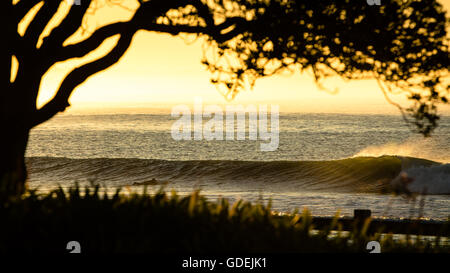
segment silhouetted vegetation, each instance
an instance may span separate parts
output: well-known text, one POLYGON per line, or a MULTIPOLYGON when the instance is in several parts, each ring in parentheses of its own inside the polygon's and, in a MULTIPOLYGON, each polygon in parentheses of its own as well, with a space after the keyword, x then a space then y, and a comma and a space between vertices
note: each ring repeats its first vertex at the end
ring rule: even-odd
POLYGON ((366 1, 308 1, 236 1, 232 11, 242 17, 250 13, 251 20, 237 25, 231 32, 240 34, 222 44, 211 39, 210 43, 217 54, 206 55, 204 62, 214 74, 213 82, 227 87, 225 93, 230 99, 246 85, 252 86, 257 78, 268 76, 287 70, 294 71, 298 68, 312 72, 319 86, 324 87, 322 80, 328 77, 338 76, 348 80, 357 79, 376 79, 389 102, 399 107, 408 122, 414 124, 416 130, 427 137, 436 126, 439 118, 436 106, 440 103, 449 103, 449 39, 447 35, 448 19, 441 5, 435 0, 419 1, 383 1, 382 6, 369 6, 366 1), (414 104, 406 108, 389 100, 389 93, 404 93, 414 104))
POLYGON ((281 217, 273 214, 269 205, 255 204, 239 201, 233 204, 224 199, 214 202, 208 202, 197 192, 185 197, 178 196, 174 193, 168 195, 162 191, 152 195, 146 194, 132 194, 127 196, 118 193, 109 196, 98 187, 86 188, 83 192, 77 187, 64 192, 62 189, 40 195, 32 191, 21 198, 13 198, 2 195, 0 206, 0 252, 37 253, 67 253, 66 244, 73 240, 80 242, 83 253, 195 253, 200 254, 245 253, 352 252, 367 252, 366 245, 369 240, 380 240, 382 252, 450 252, 449 246, 442 243, 441 238, 437 237, 435 241, 409 240, 394 240, 391 235, 381 239, 379 234, 366 235, 367 225, 363 225, 348 234, 341 233, 331 235, 331 230, 336 223, 312 234, 311 217, 308 212, 281 217))

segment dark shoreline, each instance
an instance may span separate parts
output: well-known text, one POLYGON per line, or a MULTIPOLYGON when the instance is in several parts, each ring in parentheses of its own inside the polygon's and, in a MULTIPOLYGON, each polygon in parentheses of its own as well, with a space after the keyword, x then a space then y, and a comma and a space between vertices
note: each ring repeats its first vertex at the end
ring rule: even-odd
POLYGON ((126 196, 118 194, 111 196, 103 194, 100 188, 90 189, 74 188, 67 192, 61 190, 45 195, 37 195, 32 192, 18 199, 2 197, 0 209, 0 253, 24 252, 29 253, 67 253, 65 246, 69 241, 79 241, 86 254, 142 253, 200 253, 207 254, 230 253, 323 253, 331 252, 367 253, 366 246, 369 241, 379 241, 383 252, 415 252, 450 253, 450 246, 438 236, 434 242, 426 241, 395 240, 390 234, 381 238, 381 233, 374 233, 364 225, 357 225, 347 233, 329 237, 332 229, 339 229, 339 219, 321 227, 316 234, 310 233, 314 226, 314 219, 306 210, 301 214, 280 217, 273 214, 269 206, 241 201, 232 204, 225 200, 210 202, 196 192, 188 196, 168 195, 163 192, 150 195, 137 194, 126 196))

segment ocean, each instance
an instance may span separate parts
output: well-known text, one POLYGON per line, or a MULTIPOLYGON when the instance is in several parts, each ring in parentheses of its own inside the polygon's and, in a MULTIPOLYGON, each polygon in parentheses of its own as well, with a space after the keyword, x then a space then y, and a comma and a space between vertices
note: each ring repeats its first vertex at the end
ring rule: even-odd
POLYGON ((334 215, 338 211, 343 215, 352 215, 354 209, 371 209, 374 216, 395 218, 416 217, 446 220, 450 215, 450 117, 442 117, 440 125, 431 138, 424 138, 411 130, 399 115, 316 114, 279 113, 279 143, 276 151, 261 151, 260 144, 265 140, 174 140, 170 131, 176 119, 168 113, 133 114, 61 114, 32 130, 26 156, 29 173, 29 187, 47 191, 60 187, 67 188, 77 183, 81 185, 99 184, 112 191, 121 186, 123 192, 142 192, 144 183, 150 192, 162 189, 169 191, 173 189, 180 194, 187 194, 199 189, 204 196, 213 201, 223 197, 231 201, 242 200, 267 203, 271 199, 272 210, 284 213, 307 208, 315 215, 334 215), (403 173, 413 180, 407 187, 412 193, 427 193, 411 198, 395 195, 389 191, 390 187, 403 173))

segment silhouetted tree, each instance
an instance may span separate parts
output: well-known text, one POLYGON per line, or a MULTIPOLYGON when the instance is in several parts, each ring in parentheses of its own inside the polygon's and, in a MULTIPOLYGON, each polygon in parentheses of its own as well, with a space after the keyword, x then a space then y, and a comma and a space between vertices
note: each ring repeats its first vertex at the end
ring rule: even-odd
POLYGON ((1 187, 9 193, 23 193, 26 179, 24 156, 30 130, 35 126, 51 118, 69 106, 68 100, 73 90, 94 74, 108 68, 119 61, 130 45, 134 35, 139 29, 177 35, 181 32, 205 37, 204 63, 213 74, 212 82, 225 90, 224 95, 231 99, 246 85, 252 86, 257 78, 271 75, 287 69, 311 70, 319 85, 324 78, 335 74, 346 79, 376 78, 387 98, 389 92, 405 92, 414 103, 410 108, 404 109, 399 105, 405 118, 416 125, 419 132, 428 135, 437 125, 437 103, 448 103, 448 73, 449 63, 448 40, 446 29, 448 21, 441 5, 434 0, 411 1, 407 0, 383 0, 381 6, 368 5, 367 1, 309 0, 134 0, 81 0, 81 5, 73 5, 62 20, 44 37, 43 32, 64 1, 50 0, 2 0, 0 6, 4 30, 3 38, 6 47, 2 52, 2 76, 0 96, 1 146, 0 179, 1 187), (116 35, 120 36, 114 47, 104 56, 74 68, 63 80, 53 98, 41 108, 37 109, 36 102, 42 77, 56 63, 85 56, 100 46, 106 39, 116 35), (131 19, 104 25, 95 30, 85 39, 76 43, 65 43, 67 39, 83 26, 86 15, 97 8, 102 3, 121 5, 134 13, 131 19), (38 9, 22 36, 18 30, 18 25, 33 8, 38 9), (11 79, 11 65, 13 55, 19 64, 15 78, 11 79))

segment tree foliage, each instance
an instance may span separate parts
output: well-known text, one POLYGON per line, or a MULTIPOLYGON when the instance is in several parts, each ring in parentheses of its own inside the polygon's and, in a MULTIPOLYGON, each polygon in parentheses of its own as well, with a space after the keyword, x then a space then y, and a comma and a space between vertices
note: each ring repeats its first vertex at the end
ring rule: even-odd
POLYGON ((370 6, 364 1, 337 1, 333 0, 309 1, 234 1, 233 13, 239 13, 242 18, 252 18, 233 30, 241 34, 223 43, 218 43, 210 39, 210 44, 216 49, 216 54, 204 61, 215 75, 213 82, 227 86, 226 95, 233 98, 244 85, 253 85, 257 78, 268 76, 290 69, 311 70, 320 87, 324 79, 336 75, 348 80, 375 78, 389 101, 399 107, 407 121, 415 125, 418 132, 428 136, 437 125, 437 104, 442 103, 447 104, 449 99, 449 38, 446 31, 449 21, 441 5, 434 0, 416 1, 383 1, 381 6, 370 6), (389 93, 403 93, 413 102, 411 106, 405 109, 389 99, 389 93))
POLYGON ((130 46, 133 36, 139 29, 176 35, 186 33, 205 37, 205 49, 203 62, 213 74, 212 82, 218 85, 228 99, 232 99, 244 88, 253 86, 257 78, 269 76, 287 70, 311 70, 320 87, 325 78, 336 75, 348 80, 375 78, 389 101, 389 93, 405 93, 413 103, 408 109, 398 105, 407 120, 415 124, 418 131, 428 136, 436 126, 439 118, 436 105, 449 101, 449 38, 446 30, 449 21, 443 8, 436 0, 397 0, 383 1, 381 6, 368 6, 367 1, 333 0, 310 1, 304 0, 84 0, 78 5, 73 5, 60 24, 54 27, 46 37, 42 37, 45 28, 64 1, 44 0, 20 0, 9 6, 11 11, 9 20, 13 30, 8 33, 11 44, 9 55, 16 57, 20 65, 16 80, 10 86, 27 107, 26 113, 33 113, 33 117, 26 122, 30 128, 47 120, 68 106, 68 100, 74 89, 92 75, 109 67, 118 61, 130 46), (102 42, 115 35, 120 35, 120 39, 112 50, 103 57, 73 69, 62 82, 54 98, 40 109, 35 108, 41 77, 56 63, 84 56, 99 47, 102 42), (66 40, 82 27, 88 14, 96 11, 102 4, 119 5, 133 13, 130 20, 107 24, 93 31, 89 37, 75 44, 65 44, 66 40), (22 36, 17 31, 17 24, 37 5, 42 5, 22 36))

